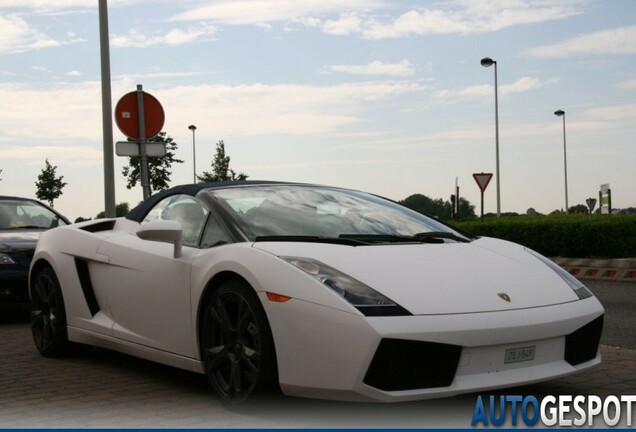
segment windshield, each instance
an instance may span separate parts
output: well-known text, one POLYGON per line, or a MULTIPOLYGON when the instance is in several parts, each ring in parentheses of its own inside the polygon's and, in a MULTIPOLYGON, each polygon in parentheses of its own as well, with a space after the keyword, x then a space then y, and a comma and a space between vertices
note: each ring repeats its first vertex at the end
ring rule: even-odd
POLYGON ((0 200, 0 230, 23 229, 47 229, 67 224, 54 213, 47 208, 35 202, 18 200, 0 200))
POLYGON ((271 236, 301 236, 334 237, 357 235, 375 235, 408 236, 429 232, 442 232, 455 233, 452 229, 434 220, 391 201, 361 192, 333 188, 297 185, 269 185, 254 187, 242 187, 214 190, 208 192, 229 211, 253 240, 258 237, 271 236))

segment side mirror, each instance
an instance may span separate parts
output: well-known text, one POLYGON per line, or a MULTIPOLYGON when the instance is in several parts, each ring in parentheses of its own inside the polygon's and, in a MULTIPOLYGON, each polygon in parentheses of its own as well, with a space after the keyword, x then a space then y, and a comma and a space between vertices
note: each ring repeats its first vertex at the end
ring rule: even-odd
POLYGON ((176 221, 162 220, 156 220, 142 225, 137 231, 136 234, 140 239, 174 244, 174 258, 177 258, 181 256, 182 248, 182 229, 180 224, 176 221))

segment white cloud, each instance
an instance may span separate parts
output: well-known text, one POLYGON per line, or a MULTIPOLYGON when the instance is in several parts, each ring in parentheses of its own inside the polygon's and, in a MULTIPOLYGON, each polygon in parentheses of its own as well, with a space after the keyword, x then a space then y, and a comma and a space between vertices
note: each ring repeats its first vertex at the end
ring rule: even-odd
MULTIPOLYGON (((441 90, 434 96, 438 101, 447 102, 456 102, 468 98, 473 98, 492 97, 494 93, 494 86, 487 84, 474 85, 455 90, 441 90)), ((499 85, 498 92, 500 96, 506 96, 517 93, 529 91, 543 86, 554 81, 542 82, 539 78, 527 77, 522 77, 510 84, 499 85)))
POLYGON ((555 58, 588 55, 627 55, 636 54, 636 26, 630 26, 612 29, 608 29, 588 34, 580 35, 562 42, 554 44, 539 46, 528 50, 527 54, 534 57, 545 58, 555 58))
POLYGON ((422 91, 421 85, 405 82, 366 82, 328 86, 298 85, 290 84, 276 85, 258 84, 231 86, 221 85, 180 86, 157 92, 157 97, 171 107, 172 113, 183 125, 193 121, 193 116, 213 122, 219 135, 289 134, 293 135, 318 134, 339 131, 342 127, 359 121, 359 113, 376 102, 408 93, 422 91), (194 115, 191 110, 192 106, 203 107, 194 115))
POLYGON ((591 119, 601 121, 624 121, 633 122, 633 119, 636 118, 636 104, 626 104, 622 105, 606 106, 593 108, 586 111, 585 115, 591 119))
MULTIPOLYGON (((366 82, 328 86, 287 84, 281 85, 253 84, 232 86, 226 85, 191 85, 157 89, 152 92, 162 103, 166 111, 166 129, 169 133, 179 125, 213 123, 216 136, 283 134, 294 135, 317 134, 341 131, 344 126, 358 122, 363 111, 386 99, 423 90, 420 85, 404 81, 390 82, 366 82)), ((0 84, 0 101, 19 101, 19 103, 0 103, 0 160, 11 154, 11 158, 30 159, 41 162, 44 153, 37 149, 42 146, 60 148, 101 144, 101 87, 98 81, 73 84, 69 83, 54 85, 0 84), (18 152, 13 152, 17 147, 26 148, 18 152)), ((130 80, 125 79, 113 82, 113 103, 132 88, 130 80)), ((77 164, 98 164, 99 159, 93 153, 79 152, 69 157, 77 164)), ((120 138, 115 126, 115 140, 120 138)))
POLYGON ((618 83, 618 87, 622 89, 629 90, 636 90, 636 79, 631 79, 633 80, 629 80, 618 83))
POLYGON ((36 145, 43 142, 65 143, 72 139, 89 140, 99 138, 101 134, 101 103, 100 85, 97 81, 72 85, 46 86, 31 86, 24 84, 0 84, 0 100, 7 101, 0 106, 0 143, 14 143, 18 140, 27 144, 36 145))
MULTIPOLYGON (((0 8, 30 9, 38 13, 47 14, 56 11, 87 9, 97 10, 97 1, 93 0, 0 0, 0 8)), ((148 0, 108 0, 108 6, 110 7, 122 5, 126 6, 132 3, 137 3, 148 2, 148 0)), ((154 0, 156 3, 158 0, 154 0)))
POLYGON ((491 32, 518 25, 525 25, 563 19, 579 13, 574 6, 577 2, 533 2, 525 0, 495 1, 481 1, 459 0, 452 2, 447 2, 445 8, 411 10, 388 22, 382 22, 376 19, 370 19, 362 26, 361 35, 369 39, 380 39, 437 34, 465 34, 491 32))
POLYGON ((79 71, 75 70, 72 70, 68 72, 67 71, 66 75, 72 77, 81 77, 82 75, 83 74, 79 71))
POLYGON ((140 48, 157 45, 179 45, 196 42, 210 41, 215 39, 216 28, 209 25, 202 24, 195 27, 184 29, 173 29, 164 34, 157 34, 150 36, 145 35, 137 30, 130 30, 126 35, 120 36, 115 35, 111 39, 111 43, 114 48, 132 47, 136 48, 140 48))
POLYGON ((74 7, 95 7, 95 2, 90 0, 12 0, 0 0, 0 8, 16 8, 42 10, 63 9, 74 7))
POLYGON ((4 161, 24 161, 30 164, 41 164, 47 158, 53 161, 55 165, 78 167, 85 166, 95 166, 103 163, 103 152, 98 149, 80 145, 55 145, 21 146, 10 145, 0 147, 0 159, 4 161))
POLYGON ((337 20, 328 20, 323 24, 322 28, 325 33, 335 35, 347 35, 355 33, 359 33, 362 29, 362 20, 356 12, 342 14, 337 20))
POLYGON ((541 80, 538 78, 526 77, 522 77, 518 79, 518 80, 511 84, 501 85, 499 89, 502 95, 506 96, 511 94, 524 92, 538 88, 542 86, 541 80))
POLYGON ((375 15, 388 5, 378 0, 350 0, 345 2, 338 0, 223 0, 212 4, 207 4, 176 15, 172 19, 178 21, 195 21, 208 20, 219 24, 234 25, 257 24, 279 22, 300 22, 313 28, 322 22, 322 30, 328 34, 339 35, 357 34, 367 39, 379 39, 454 33, 464 34, 496 31, 510 26, 531 24, 564 19, 580 13, 578 7, 582 2, 578 0, 546 1, 516 0, 483 1, 465 0, 449 0, 438 3, 435 8, 420 8, 409 10, 394 18, 375 15))
POLYGON ((28 22, 16 15, 0 15, 0 53, 10 53, 21 52, 29 50, 48 47, 59 46, 59 42, 49 38, 45 35, 33 28, 28 22))
POLYGON ((214 3, 196 7, 175 16, 172 20, 181 21, 199 21, 206 20, 222 24, 237 25, 267 23, 296 20, 308 17, 314 18, 321 15, 373 9, 382 5, 379 0, 351 0, 345 1, 337 0, 223 0, 214 3))
POLYGON ((373 61, 364 65, 333 65, 329 67, 330 71, 347 73, 361 75, 379 75, 402 76, 408 76, 413 75, 414 69, 412 65, 408 60, 404 59, 398 63, 384 63, 380 61, 373 61))

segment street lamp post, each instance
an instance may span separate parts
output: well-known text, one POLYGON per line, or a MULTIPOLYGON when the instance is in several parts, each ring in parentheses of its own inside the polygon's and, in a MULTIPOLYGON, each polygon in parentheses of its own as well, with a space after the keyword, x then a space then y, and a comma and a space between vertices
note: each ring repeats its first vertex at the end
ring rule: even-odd
POLYGON ((496 143, 496 182, 497 204, 497 217, 500 217, 501 213, 500 188, 500 173, 499 150, 499 131, 498 108, 498 95, 497 72, 497 62, 490 58, 486 57, 481 60, 481 65, 485 67, 489 67, 494 64, 494 77, 495 99, 495 129, 496 137, 495 135, 496 143))
POLYGON ((197 128, 193 123, 192 125, 188 126, 188 129, 192 131, 192 135, 193 155, 193 182, 195 183, 197 182, 196 173, 196 161, 195 140, 195 132, 197 128))
POLYGON ((564 163, 565 187, 565 214, 569 213, 568 198, 568 193, 567 170, 567 164, 566 141, 566 137, 565 116, 565 112, 562 110, 558 110, 553 113, 558 117, 562 117, 563 123, 563 141, 564 163))

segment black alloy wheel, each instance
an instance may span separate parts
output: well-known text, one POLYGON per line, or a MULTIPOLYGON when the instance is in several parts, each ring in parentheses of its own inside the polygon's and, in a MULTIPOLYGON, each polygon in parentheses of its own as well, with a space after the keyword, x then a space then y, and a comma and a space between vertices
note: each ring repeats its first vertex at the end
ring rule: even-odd
POLYGON ((219 287, 210 297, 205 307, 202 325, 201 350, 205 372, 211 384, 225 401, 232 403, 239 403, 244 401, 255 392, 275 390, 278 384, 276 362, 271 331, 263 308, 257 296, 251 287, 240 281, 228 281, 219 287))
POLYGON ((42 267, 35 275, 31 284, 31 329, 35 344, 40 353, 48 357, 57 357, 67 354, 70 347, 67 335, 65 309, 59 282, 53 270, 49 267, 42 267))

